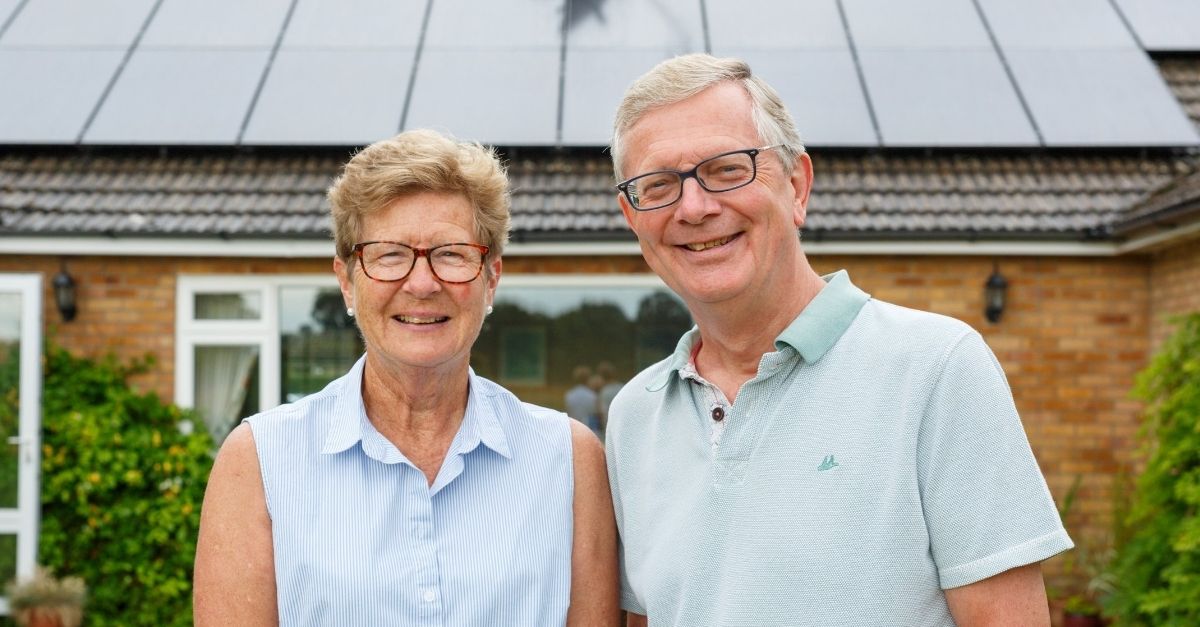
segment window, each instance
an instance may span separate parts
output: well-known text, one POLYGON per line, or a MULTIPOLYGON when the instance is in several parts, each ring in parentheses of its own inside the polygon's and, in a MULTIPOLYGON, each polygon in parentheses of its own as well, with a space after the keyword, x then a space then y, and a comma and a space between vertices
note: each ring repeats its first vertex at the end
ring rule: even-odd
MULTIPOLYGON (((472 353, 472 366, 478 374, 499 382, 525 401, 566 411, 602 433, 608 405, 619 386, 641 369, 667 356, 692 323, 684 304, 655 277, 648 275, 503 275, 491 315, 487 317, 472 353)), ((177 297, 176 402, 196 409, 215 438, 220 441, 244 416, 314 393, 349 370, 364 348, 333 276, 181 276, 177 297)))
POLYGON ((362 352, 362 344, 352 320, 347 316, 335 278, 330 275, 294 276, 181 276, 177 296, 176 400, 180 405, 194 407, 218 443, 245 416, 310 394, 347 371, 362 352))
POLYGON ((488 316, 472 352, 472 366, 478 374, 497 381, 525 401, 561 410, 590 425, 602 436, 609 402, 623 383, 639 371, 671 354, 681 335, 693 325, 684 304, 656 277, 641 275, 556 275, 552 276, 506 275, 501 278, 492 314, 488 316))

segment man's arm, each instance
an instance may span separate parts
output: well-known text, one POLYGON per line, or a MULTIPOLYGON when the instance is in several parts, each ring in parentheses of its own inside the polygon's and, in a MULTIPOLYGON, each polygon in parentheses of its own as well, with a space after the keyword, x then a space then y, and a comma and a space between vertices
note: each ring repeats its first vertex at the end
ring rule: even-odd
POLYGON ((265 494, 252 433, 248 424, 241 424, 229 435, 222 446, 210 474, 202 507, 194 574, 194 622, 197 627, 233 625, 255 626, 278 625, 275 577, 270 520, 265 501, 265 494))
POLYGON ((631 613, 627 613, 626 616, 626 627, 648 627, 647 617, 643 615, 631 613))
POLYGON ((960 627, 1047 627, 1051 624, 1045 587, 1039 563, 1017 567, 980 581, 960 587, 945 590, 947 603, 955 621, 960 627))
POLYGON ((572 433, 574 477, 574 527, 571 578, 570 604, 567 617, 567 627, 601 625, 617 625, 619 621, 619 597, 617 533, 602 444, 587 426, 575 420, 570 420, 572 433))

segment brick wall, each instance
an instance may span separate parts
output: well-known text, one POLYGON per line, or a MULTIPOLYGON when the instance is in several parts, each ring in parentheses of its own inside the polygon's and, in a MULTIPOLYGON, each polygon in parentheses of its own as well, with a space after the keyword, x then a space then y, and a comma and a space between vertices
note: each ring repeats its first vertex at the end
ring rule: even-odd
POLYGON ((1192 312, 1200 311, 1200 237, 1158 253, 1153 257, 1150 282, 1151 336, 1152 346, 1156 348, 1170 334, 1171 326, 1168 320, 1171 316, 1192 312))

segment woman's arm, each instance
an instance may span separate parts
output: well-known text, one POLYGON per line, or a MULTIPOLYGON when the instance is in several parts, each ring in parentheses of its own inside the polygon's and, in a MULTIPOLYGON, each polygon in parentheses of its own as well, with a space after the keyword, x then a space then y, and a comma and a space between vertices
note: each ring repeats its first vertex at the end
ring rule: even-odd
POLYGON ((567 625, 571 627, 602 625, 616 626, 620 621, 619 598, 617 533, 602 444, 588 427, 575 420, 571 420, 574 463, 574 529, 571 576, 572 580, 567 625))
POLYGON ((243 423, 230 434, 222 446, 210 474, 202 508, 194 575, 194 619, 196 627, 235 625, 253 626, 278 624, 271 529, 257 453, 249 425, 243 423))

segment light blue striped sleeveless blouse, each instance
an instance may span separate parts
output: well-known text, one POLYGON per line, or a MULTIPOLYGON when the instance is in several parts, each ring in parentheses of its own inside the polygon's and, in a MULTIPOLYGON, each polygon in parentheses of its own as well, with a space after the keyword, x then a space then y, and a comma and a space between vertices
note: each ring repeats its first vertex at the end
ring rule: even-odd
POLYGON ((565 414, 523 403, 501 387, 472 373, 466 415, 432 487, 423 474, 374 428, 365 415, 361 394, 363 358, 347 374, 302 400, 247 418, 254 434, 272 526, 280 625, 522 625, 563 625, 569 601, 572 538, 573 470, 569 424, 565 414))

